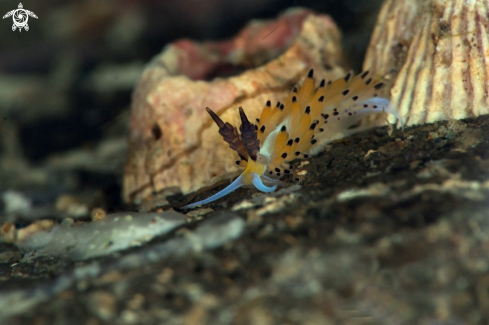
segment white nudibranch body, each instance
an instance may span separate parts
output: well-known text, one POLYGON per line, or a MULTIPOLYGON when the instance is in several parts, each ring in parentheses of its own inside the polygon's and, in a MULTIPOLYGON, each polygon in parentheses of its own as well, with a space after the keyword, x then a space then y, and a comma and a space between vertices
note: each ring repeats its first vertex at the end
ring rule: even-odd
POLYGON ((241 159, 235 163, 245 168, 242 174, 226 188, 207 199, 181 207, 190 208, 212 202, 226 195, 244 185, 253 185, 262 192, 273 192, 283 175, 291 173, 290 162, 296 159, 306 159, 310 155, 318 153, 327 143, 336 138, 352 134, 362 129, 361 123, 363 118, 368 115, 383 113, 390 113, 396 116, 403 126, 402 118, 386 98, 378 97, 378 92, 386 85, 377 78, 370 78, 368 70, 352 78, 350 72, 344 77, 327 83, 323 79, 316 88, 312 68, 300 89, 294 89, 283 103, 278 102, 274 108, 269 100, 262 111, 260 118, 256 118, 256 125, 250 123, 242 108, 238 108, 241 119, 240 133, 229 123, 224 123, 211 109, 205 108, 219 127, 219 132, 232 149, 236 151, 241 159))

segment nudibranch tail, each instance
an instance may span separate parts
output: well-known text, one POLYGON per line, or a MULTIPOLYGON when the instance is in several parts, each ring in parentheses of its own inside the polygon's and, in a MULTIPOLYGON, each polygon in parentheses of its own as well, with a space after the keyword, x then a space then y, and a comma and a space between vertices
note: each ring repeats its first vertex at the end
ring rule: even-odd
POLYGON ((210 108, 206 109, 219 128, 219 133, 232 149, 236 151, 241 159, 235 163, 246 168, 243 173, 225 189, 205 200, 184 206, 186 209, 214 201, 245 185, 253 185, 262 192, 270 192, 275 190, 280 177, 291 172, 290 162, 296 159, 304 159, 317 152, 328 142, 340 136, 349 135, 358 130, 363 118, 372 114, 391 113, 397 117, 403 127, 402 117, 386 98, 381 97, 381 91, 385 86, 385 82, 380 78, 372 76, 368 70, 354 77, 351 72, 336 80, 327 82, 323 79, 316 88, 313 69, 311 69, 301 87, 293 89, 283 103, 279 102, 273 108, 270 100, 266 103, 259 118, 256 119, 257 125, 250 123, 241 106, 239 110, 241 119, 240 134, 238 134, 237 129, 229 123, 224 123, 210 108))
POLYGON ((390 113, 395 115, 403 126, 402 118, 395 108, 391 106, 389 100, 378 96, 385 87, 385 82, 380 78, 372 76, 368 70, 354 77, 351 72, 336 80, 327 82, 323 79, 317 88, 313 76, 313 70, 310 70, 308 75, 300 89, 294 89, 285 100, 285 107, 282 103, 275 108, 267 107, 257 121, 257 137, 271 160, 266 174, 280 177, 290 172, 288 163, 298 158, 303 159, 317 152, 329 141, 342 135, 346 136, 359 130, 353 128, 360 125, 364 117, 371 114, 390 113), (285 134, 279 133, 279 130, 286 130, 285 134))

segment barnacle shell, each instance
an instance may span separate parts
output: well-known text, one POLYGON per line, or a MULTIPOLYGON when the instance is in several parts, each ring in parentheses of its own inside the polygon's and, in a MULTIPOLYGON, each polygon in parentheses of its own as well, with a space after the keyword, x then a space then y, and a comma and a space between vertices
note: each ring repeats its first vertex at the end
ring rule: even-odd
POLYGON ((489 113, 488 88, 489 64, 489 47, 488 2, 475 0, 412 0, 408 1, 386 0, 382 8, 367 52, 364 66, 382 75, 390 73, 392 69, 398 70, 391 92, 391 100, 409 125, 427 123, 445 119, 460 119, 489 113))
POLYGON ((238 106, 242 106, 252 121, 259 116, 264 105, 269 99, 274 103, 285 98, 291 87, 303 77, 310 68, 314 68, 318 78, 335 79, 344 74, 339 31, 329 16, 315 14, 307 10, 295 9, 284 14, 273 22, 253 22, 232 40, 227 42, 198 44, 188 41, 174 42, 152 61, 142 75, 133 96, 128 142, 129 149, 124 178, 124 200, 138 202, 156 192, 175 189, 184 193, 192 192, 235 174, 240 170, 235 163, 235 158, 228 146, 222 139, 204 107, 210 107, 225 121, 239 126, 238 106), (195 80, 207 77, 220 66, 258 64, 283 51, 288 50, 275 59, 257 68, 250 69, 237 76, 209 81, 195 80))

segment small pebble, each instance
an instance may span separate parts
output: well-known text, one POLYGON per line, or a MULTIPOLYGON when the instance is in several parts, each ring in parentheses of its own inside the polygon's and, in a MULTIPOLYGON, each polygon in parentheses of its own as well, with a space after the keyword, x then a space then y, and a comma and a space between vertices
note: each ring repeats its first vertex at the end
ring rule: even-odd
POLYGON ((98 291, 91 294, 89 298, 88 305, 89 310, 98 317, 105 321, 109 320, 113 318, 115 314, 115 299, 114 295, 108 292, 102 291, 98 291))
POLYGON ((5 222, 0 229, 0 233, 1 237, 0 238, 4 241, 10 243, 14 241, 15 240, 16 230, 15 225, 9 222, 5 222))
POLYGON ((61 225, 64 226, 70 227, 73 226, 74 222, 74 220, 75 219, 67 217, 69 218, 65 218, 61 221, 61 225))
POLYGON ((93 221, 100 220, 104 218, 105 218, 106 214, 107 214, 105 210, 101 208, 93 208, 91 212, 91 217, 93 221))
POLYGON ((137 310, 141 308, 145 300, 144 296, 142 294, 138 293, 133 296, 132 299, 127 302, 127 306, 128 308, 133 310, 137 310))
POLYGON ((64 194, 60 196, 59 196, 56 201, 55 206, 57 210, 65 212, 69 210, 70 205, 75 204, 80 204, 80 202, 73 196, 68 194, 64 194))

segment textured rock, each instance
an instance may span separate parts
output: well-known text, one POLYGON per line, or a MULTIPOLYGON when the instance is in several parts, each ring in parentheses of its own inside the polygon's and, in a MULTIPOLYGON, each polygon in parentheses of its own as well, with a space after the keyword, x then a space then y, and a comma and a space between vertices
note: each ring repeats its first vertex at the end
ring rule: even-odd
MULTIPOLYGON (((126 324, 141 323, 182 324, 184 319, 190 323, 221 325, 242 324, 487 324, 489 320, 489 221, 487 217, 489 213, 489 115, 475 119, 439 122, 395 131, 389 136, 386 128, 373 130, 331 143, 327 152, 310 159, 302 188, 289 188, 266 195, 251 196, 254 190, 241 189, 231 193, 226 204, 215 202, 203 221, 191 221, 180 229, 135 248, 88 261, 73 262, 59 257, 38 257, 33 264, 15 260, 0 264, 0 317, 2 324, 69 323, 84 325, 94 321, 126 324)), ((12 246, 0 243, 0 252, 13 250, 12 246)))
POLYGON ((49 228, 44 227, 34 224, 20 230, 28 228, 33 229, 27 234, 22 237, 18 235, 14 244, 26 253, 24 259, 29 260, 38 256, 47 255, 67 257, 77 260, 81 260, 99 256, 103 256, 132 247, 139 246, 157 236, 161 236, 182 225, 186 220, 184 216, 174 211, 168 211, 161 213, 120 213, 108 215, 101 220, 87 223, 76 226, 53 225, 52 220, 49 228))
POLYGON ((489 7, 487 1, 445 0, 421 0, 405 1, 387 0, 384 4, 377 21, 366 56, 364 67, 383 75, 394 69, 398 71, 391 90, 392 102, 399 110, 409 125, 433 122, 439 120, 473 117, 489 113, 488 81, 489 69, 487 62, 489 58, 489 27, 487 18, 489 7))

